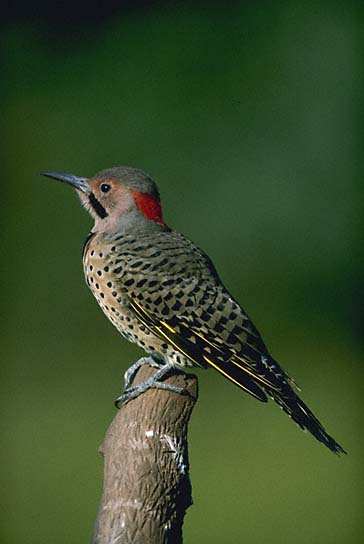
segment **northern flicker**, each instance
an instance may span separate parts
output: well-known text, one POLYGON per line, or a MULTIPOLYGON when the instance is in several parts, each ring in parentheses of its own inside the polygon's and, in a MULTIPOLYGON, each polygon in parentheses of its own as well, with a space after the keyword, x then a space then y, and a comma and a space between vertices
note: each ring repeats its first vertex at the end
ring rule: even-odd
POLYGON ((66 173, 44 172, 43 175, 69 184, 75 188, 83 206, 89 211, 94 220, 94 225, 84 245, 83 262, 86 281, 102 310, 123 337, 144 349, 157 369, 153 378, 137 387, 130 387, 131 379, 141 361, 132 366, 126 374, 126 389, 118 402, 126 402, 152 386, 182 392, 162 381, 171 368, 197 366, 205 368, 212 367, 229 380, 260 401, 266 402, 269 396, 303 429, 307 429, 321 442, 336 454, 345 453, 344 449, 327 433, 321 424, 296 393, 294 382, 270 354, 258 331, 244 310, 223 285, 210 258, 186 237, 168 227, 163 218, 158 188, 152 178, 141 170, 124 166, 104 170, 89 179, 66 173))

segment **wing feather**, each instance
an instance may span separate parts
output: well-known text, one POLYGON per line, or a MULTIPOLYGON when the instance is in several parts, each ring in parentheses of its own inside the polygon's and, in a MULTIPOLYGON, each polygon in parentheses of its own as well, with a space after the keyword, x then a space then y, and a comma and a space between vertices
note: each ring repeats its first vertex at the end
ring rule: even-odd
POLYGON ((192 342, 182 331, 186 329, 184 325, 179 332, 170 324, 162 320, 159 320, 154 317, 139 304, 134 300, 130 300, 130 306, 143 324, 153 333, 166 340, 177 350, 199 366, 211 366, 231 381, 260 401, 267 402, 267 397, 263 391, 248 375, 245 370, 235 364, 234 361, 224 360, 221 356, 218 349, 214 347, 214 351, 210 350, 209 354, 205 353, 203 336, 197 335, 203 342, 192 342))

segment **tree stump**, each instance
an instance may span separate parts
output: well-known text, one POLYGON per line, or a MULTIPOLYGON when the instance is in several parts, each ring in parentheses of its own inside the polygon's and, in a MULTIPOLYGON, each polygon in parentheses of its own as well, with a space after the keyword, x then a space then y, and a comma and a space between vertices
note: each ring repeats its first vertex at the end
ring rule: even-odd
MULTIPOLYGON (((151 389, 121 407, 108 429, 100 451, 104 458, 104 479, 102 496, 91 544, 182 544, 182 526, 186 509, 192 504, 191 484, 189 474, 187 431, 188 423, 198 395, 198 385, 196 376, 178 370, 165 380, 188 391, 188 395, 182 395, 166 390, 151 389)), ((145 380, 155 372, 155 368, 145 365, 137 372, 133 385, 145 380)))

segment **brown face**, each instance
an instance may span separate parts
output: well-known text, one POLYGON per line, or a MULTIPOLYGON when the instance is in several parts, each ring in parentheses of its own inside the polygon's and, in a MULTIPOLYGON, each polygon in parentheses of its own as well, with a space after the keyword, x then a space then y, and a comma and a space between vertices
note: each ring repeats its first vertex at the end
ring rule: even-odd
POLYGON ((94 178, 89 181, 91 192, 88 196, 88 200, 96 214, 101 218, 106 217, 105 213, 109 215, 117 214, 119 216, 134 207, 139 210, 145 218, 151 220, 160 224, 164 224, 160 202, 155 196, 135 190, 123 184, 123 182, 113 178, 101 178, 103 179, 94 178))
POLYGON ((89 194, 80 193, 80 197, 82 202, 93 215, 95 214, 102 219, 108 216, 116 213, 120 215, 131 208, 134 203, 130 190, 118 180, 114 178, 102 179, 95 178, 89 180, 89 184, 90 190, 89 194))

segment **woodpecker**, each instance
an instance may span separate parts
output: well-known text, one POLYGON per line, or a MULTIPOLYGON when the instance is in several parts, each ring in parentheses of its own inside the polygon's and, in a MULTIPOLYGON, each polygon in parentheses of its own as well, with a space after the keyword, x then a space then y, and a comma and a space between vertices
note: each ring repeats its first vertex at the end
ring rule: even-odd
POLYGON ((259 401, 266 402, 271 397, 302 429, 310 431, 315 438, 336 454, 347 453, 325 430, 319 421, 299 397, 293 380, 270 354, 260 334, 244 310, 224 286, 210 258, 198 247, 183 235, 169 228, 164 221, 158 188, 153 179, 142 170, 126 166, 119 166, 101 171, 90 178, 79 177, 69 173, 43 172, 42 175, 64 182, 75 188, 82 204, 94 219, 94 225, 84 245, 83 263, 86 282, 104 313, 123 337, 141 347, 149 356, 138 361, 125 373, 125 391, 116 401, 121 404, 131 400, 151 387, 171 389, 177 393, 184 392, 162 380, 172 369, 195 366, 206 368, 211 367, 259 401), (132 388, 131 383, 137 369, 147 362, 156 367, 156 373, 148 380, 132 388))

